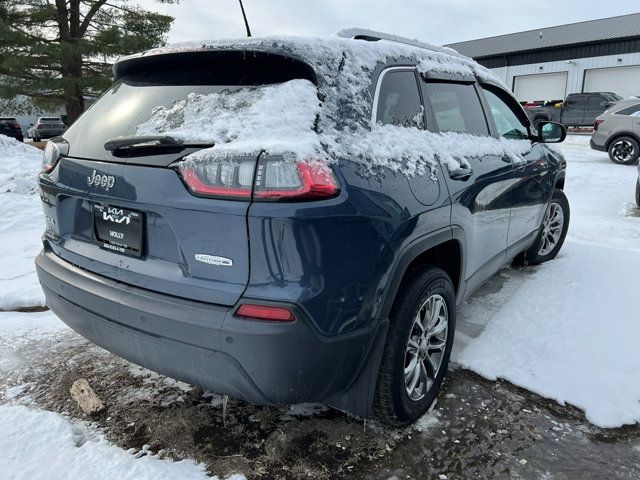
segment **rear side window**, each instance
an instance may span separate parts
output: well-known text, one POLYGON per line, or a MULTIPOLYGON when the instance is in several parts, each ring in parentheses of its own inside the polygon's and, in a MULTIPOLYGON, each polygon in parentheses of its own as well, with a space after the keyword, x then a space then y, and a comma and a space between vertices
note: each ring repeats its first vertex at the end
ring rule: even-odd
POLYGON ((447 82, 430 82, 424 84, 427 98, 430 104, 436 123, 439 132, 451 131, 481 135, 488 135, 489 131, 479 98, 473 85, 447 82))
POLYGON ((566 106, 578 108, 578 107, 582 108, 587 106, 588 99, 588 95, 571 95, 567 97, 565 104, 566 106))
POLYGON ((390 71, 385 74, 383 78, 378 97, 376 116, 377 123, 408 127, 424 128, 424 116, 419 93, 417 81, 413 71, 390 71))
POLYGON ((615 112, 614 113, 618 115, 633 116, 640 116, 640 103, 637 104, 629 107, 627 107, 615 112))
POLYGON ((525 139, 529 137, 528 129, 525 123, 517 115, 511 106, 506 103, 503 99, 490 90, 484 89, 485 96, 489 105, 491 114, 494 120, 496 126, 497 132, 499 136, 511 139, 525 139))

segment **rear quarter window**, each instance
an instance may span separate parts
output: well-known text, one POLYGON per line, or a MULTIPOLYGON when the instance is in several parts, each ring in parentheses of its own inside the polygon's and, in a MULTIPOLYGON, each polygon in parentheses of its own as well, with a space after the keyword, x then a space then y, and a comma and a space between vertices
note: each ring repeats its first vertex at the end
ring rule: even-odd
POLYGON ((376 114, 376 122, 382 124, 389 124, 398 126, 424 128, 424 115, 421 103, 417 80, 413 71, 404 70, 406 71, 391 71, 386 73, 383 78, 378 96, 378 100, 376 114))
POLYGON ((638 116, 640 113, 640 102, 639 104, 633 105, 614 112, 616 115, 633 116, 638 116))

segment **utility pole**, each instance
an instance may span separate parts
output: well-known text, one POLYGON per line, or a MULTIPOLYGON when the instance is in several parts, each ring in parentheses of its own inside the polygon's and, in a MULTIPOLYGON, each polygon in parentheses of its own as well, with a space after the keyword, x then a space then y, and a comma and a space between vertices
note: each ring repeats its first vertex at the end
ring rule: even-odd
POLYGON ((240 5, 244 21, 246 29, 247 37, 251 37, 252 36, 246 15, 242 0, 239 0, 240 5))

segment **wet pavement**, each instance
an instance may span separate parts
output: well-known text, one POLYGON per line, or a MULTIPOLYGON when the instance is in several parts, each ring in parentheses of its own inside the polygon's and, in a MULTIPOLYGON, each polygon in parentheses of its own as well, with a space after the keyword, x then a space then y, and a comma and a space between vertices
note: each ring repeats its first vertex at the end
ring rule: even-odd
POLYGON ((317 405, 298 406, 293 408, 263 408, 224 398, 158 375, 128 363, 92 345, 72 332, 65 331, 56 337, 14 343, 0 343, 0 394, 12 386, 9 402, 32 404, 79 419, 87 419, 69 397, 69 387, 77 378, 86 378, 107 406, 105 411, 91 418, 110 440, 124 448, 155 452, 174 458, 192 458, 206 464, 210 473, 221 476, 240 471, 250 479, 445 479, 475 478, 558 479, 640 479, 640 425, 610 430, 589 425, 579 410, 569 406, 562 406, 504 382, 490 382, 455 366, 450 372, 433 412, 408 429, 390 429, 371 421, 363 422, 317 405))

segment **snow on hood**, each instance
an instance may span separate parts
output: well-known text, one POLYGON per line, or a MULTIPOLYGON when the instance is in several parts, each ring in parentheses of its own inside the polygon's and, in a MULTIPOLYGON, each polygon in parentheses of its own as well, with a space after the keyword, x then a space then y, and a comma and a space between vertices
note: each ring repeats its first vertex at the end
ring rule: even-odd
POLYGON ((209 94, 192 94, 168 107, 161 106, 154 109, 150 118, 136 129, 139 135, 164 134, 186 141, 209 142, 216 145, 188 156, 184 160, 199 162, 216 161, 233 155, 267 153, 301 161, 323 159, 328 162, 344 159, 357 161, 370 170, 386 167, 406 175, 434 174, 438 160, 450 170, 466 165, 466 156, 492 154, 509 156, 516 159, 531 146, 528 140, 500 140, 460 133, 435 134, 412 127, 398 127, 390 125, 371 125, 371 78, 374 70, 392 59, 404 59, 415 64, 420 72, 439 72, 468 76, 476 76, 489 83, 504 85, 491 71, 450 49, 435 46, 432 50, 399 43, 381 41, 371 42, 335 37, 324 39, 301 37, 266 37, 245 39, 181 43, 147 51, 142 56, 205 50, 237 50, 275 52, 300 59, 314 68, 318 77, 317 87, 307 80, 292 80, 281 84, 228 90, 209 94))
POLYGON ((34 193, 37 191, 37 176, 41 168, 42 151, 32 146, 25 144, 14 139, 0 134, 0 193, 8 192, 21 194, 34 193))

